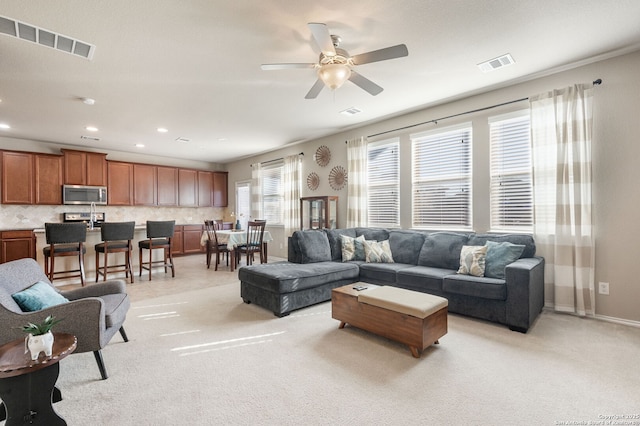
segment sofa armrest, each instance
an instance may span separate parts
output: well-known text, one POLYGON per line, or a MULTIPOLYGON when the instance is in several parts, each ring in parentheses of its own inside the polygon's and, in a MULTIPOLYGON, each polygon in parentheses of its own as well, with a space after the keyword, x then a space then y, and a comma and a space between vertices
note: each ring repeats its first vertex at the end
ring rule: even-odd
POLYGON ((63 296, 70 300, 75 300, 90 297, 100 297, 105 295, 122 293, 126 293, 126 283, 122 280, 118 279, 116 280, 111 280, 98 283, 75 289, 60 292, 63 296))
POLYGON ((508 265, 505 270, 505 274, 507 290, 506 311, 506 321, 508 326, 515 331, 526 332, 541 311, 544 305, 544 270, 545 262, 543 257, 532 257, 530 258, 522 258, 508 265))

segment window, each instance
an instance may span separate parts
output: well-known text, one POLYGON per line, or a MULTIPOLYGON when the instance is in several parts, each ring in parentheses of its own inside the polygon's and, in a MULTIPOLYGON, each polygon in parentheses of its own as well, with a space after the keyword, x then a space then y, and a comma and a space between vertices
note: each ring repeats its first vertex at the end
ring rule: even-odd
POLYGON ((411 135, 413 153, 412 212, 412 226, 416 228, 441 229, 471 229, 471 182, 472 178, 471 161, 471 140, 472 130, 470 122, 463 125, 411 135))
POLYGON ((491 231, 516 231, 531 232, 533 228, 533 215, 531 161, 530 126, 530 118, 527 110, 516 113, 490 118, 489 123, 490 127, 491 211, 491 231))
POLYGON ((261 172, 262 190, 262 211, 263 217, 258 219, 265 219, 269 225, 279 224, 283 224, 283 218, 282 214, 284 202, 284 194, 282 182, 283 165, 281 161, 275 164, 271 164, 266 166, 262 166, 261 172))
POLYGON ((240 221, 242 229, 247 229, 247 223, 251 215, 251 200, 250 181, 243 181, 241 182, 236 182, 235 186, 236 192, 236 207, 235 212, 236 216, 235 219, 240 221))
POLYGON ((400 222, 399 216, 400 210, 399 187, 399 138, 392 139, 368 145, 367 187, 368 191, 368 226, 373 227, 400 228, 400 222))

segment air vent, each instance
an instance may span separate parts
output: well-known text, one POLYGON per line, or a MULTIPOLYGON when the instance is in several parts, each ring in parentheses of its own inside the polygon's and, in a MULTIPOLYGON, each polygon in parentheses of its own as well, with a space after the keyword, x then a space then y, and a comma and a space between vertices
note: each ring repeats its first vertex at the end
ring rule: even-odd
POLYGON ((514 64, 515 62, 509 53, 501 56, 487 61, 482 63, 478 64, 478 66, 484 73, 488 72, 514 64))
POLYGON ((181 137, 179 137, 175 139, 176 142, 181 143, 186 143, 190 142, 190 139, 185 138, 181 137))
POLYGON ((32 25, 8 18, 0 16, 0 33, 51 48, 90 60, 92 60, 95 49, 94 45, 43 29, 32 25))
POLYGON ((363 112, 357 108, 353 107, 351 107, 339 112, 342 114, 347 115, 353 115, 363 112))
POLYGON ((99 141, 100 141, 100 138, 96 137, 81 135, 80 138, 84 140, 99 141))

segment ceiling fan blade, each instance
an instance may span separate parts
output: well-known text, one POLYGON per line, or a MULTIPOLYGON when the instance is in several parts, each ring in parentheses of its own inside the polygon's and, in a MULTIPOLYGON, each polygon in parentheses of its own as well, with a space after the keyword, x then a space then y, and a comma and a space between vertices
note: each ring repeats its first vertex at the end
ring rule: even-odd
POLYGON ((318 95, 324 86, 324 82, 320 79, 318 79, 306 95, 304 99, 315 99, 318 95))
POLYGON ((401 57, 408 56, 408 50, 405 44, 401 44, 399 45, 393 46, 377 50, 356 55, 351 58, 354 65, 360 65, 380 61, 398 58, 401 57))
POLYGON ((322 23, 308 23, 308 26, 316 42, 322 53, 329 56, 336 56, 336 51, 331 38, 330 34, 326 25, 322 23))
POLYGON ((290 69, 309 68, 313 68, 317 65, 313 63, 276 63, 272 64, 262 64, 261 67, 262 70, 275 70, 290 69))
POLYGON ((379 86, 370 80, 366 78, 352 70, 349 79, 350 81, 369 93, 374 96, 375 96, 382 92, 383 88, 379 86))

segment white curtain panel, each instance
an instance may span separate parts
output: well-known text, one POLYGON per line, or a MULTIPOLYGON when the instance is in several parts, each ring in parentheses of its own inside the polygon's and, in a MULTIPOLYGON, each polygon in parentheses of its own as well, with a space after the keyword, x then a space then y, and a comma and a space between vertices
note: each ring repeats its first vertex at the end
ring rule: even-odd
POLYGON ((262 198, 261 193, 262 193, 261 170, 261 163, 256 163, 251 165, 252 169, 251 184, 251 220, 256 219, 262 219, 262 198))
POLYGON ((283 212, 285 243, 285 248, 287 248, 288 238, 300 225, 300 208, 301 186, 301 162, 300 155, 293 155, 284 157, 283 162, 283 179, 284 201, 283 212))
POLYGON ((595 312, 595 291, 594 274, 595 252, 592 219, 592 168, 591 155, 592 133, 592 109, 593 87, 584 85, 573 86, 530 97, 533 172, 534 188, 534 235, 539 255, 545 257, 545 297, 547 304, 552 304, 556 311, 569 312, 582 316, 593 316, 595 312))
POLYGON ((367 226, 368 219, 367 212, 368 201, 367 196, 367 139, 364 137, 360 137, 347 141, 347 174, 348 178, 347 187, 347 218, 346 227, 350 227, 367 226))

